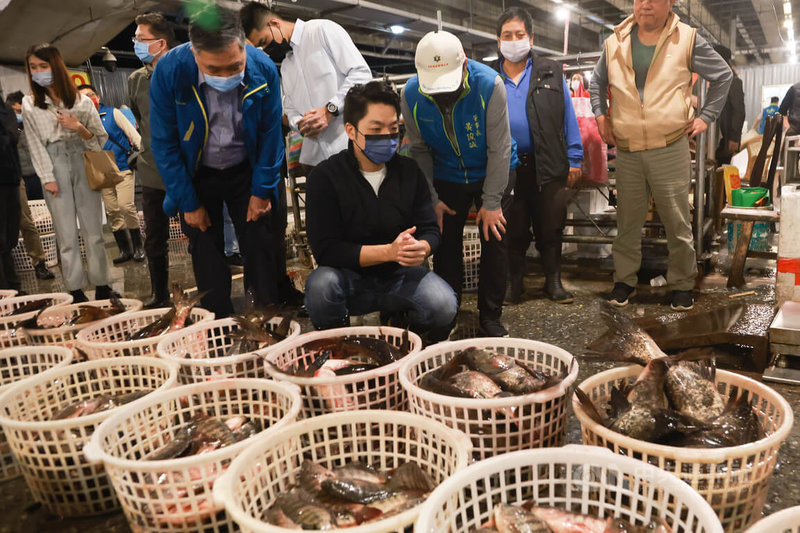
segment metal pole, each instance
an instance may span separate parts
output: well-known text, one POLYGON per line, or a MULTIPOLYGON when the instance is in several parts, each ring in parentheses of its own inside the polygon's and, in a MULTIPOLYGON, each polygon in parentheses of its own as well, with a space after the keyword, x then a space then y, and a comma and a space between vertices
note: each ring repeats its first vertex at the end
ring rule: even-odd
POLYGON ((569 12, 567 12, 567 18, 565 19, 564 30, 564 40, 563 55, 567 55, 568 51, 569 35, 570 19, 569 12))
MULTIPOLYGON (((706 168, 705 169, 707 135, 704 133, 696 137, 694 210, 694 230, 695 248, 697 260, 700 260, 703 252, 705 212, 706 168)), ((703 104, 706 96, 706 82, 702 78, 698 81, 699 89, 698 93, 697 110, 702 109, 703 104)))

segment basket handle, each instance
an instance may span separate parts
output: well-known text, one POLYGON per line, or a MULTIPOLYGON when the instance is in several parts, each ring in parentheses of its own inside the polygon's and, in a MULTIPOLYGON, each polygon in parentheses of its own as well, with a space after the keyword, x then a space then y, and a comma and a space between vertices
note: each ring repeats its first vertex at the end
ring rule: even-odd
POLYGON ((82 452, 90 464, 95 465, 101 464, 103 462, 102 457, 102 452, 99 445, 96 441, 95 437, 97 433, 95 432, 92 439, 84 445, 82 452))
POLYGON ((224 508, 228 499, 224 495, 229 492, 227 488, 231 483, 230 479, 233 474, 233 469, 231 464, 228 469, 219 476, 214 482, 212 489, 212 499, 214 504, 217 508, 221 507, 224 508))

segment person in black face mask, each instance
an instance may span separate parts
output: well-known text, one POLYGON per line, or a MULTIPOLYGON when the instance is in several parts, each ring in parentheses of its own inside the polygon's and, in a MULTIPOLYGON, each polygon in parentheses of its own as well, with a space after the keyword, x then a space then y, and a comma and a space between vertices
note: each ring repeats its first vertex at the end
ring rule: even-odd
POLYGON ((348 326, 350 316, 380 311, 385 323, 410 329, 426 337, 428 342, 437 342, 447 338, 458 307, 455 293, 445 281, 422 264, 439 245, 440 234, 426 179, 415 161, 397 154, 400 101, 396 92, 386 82, 371 82, 365 85, 356 85, 347 93, 344 112, 349 148, 319 164, 308 177, 306 212, 309 242, 319 266, 306 281, 306 306, 313 325, 319 329, 348 326))
POLYGON ((329 20, 320 19, 305 21, 297 19, 293 22, 284 19, 260 2, 249 2, 239 11, 246 38, 256 46, 262 47, 273 60, 280 63, 284 100, 284 110, 290 127, 304 136, 299 162, 309 168, 346 148, 348 140, 340 112, 348 90, 356 84, 369 82, 372 78, 370 69, 345 30, 339 25, 329 20))

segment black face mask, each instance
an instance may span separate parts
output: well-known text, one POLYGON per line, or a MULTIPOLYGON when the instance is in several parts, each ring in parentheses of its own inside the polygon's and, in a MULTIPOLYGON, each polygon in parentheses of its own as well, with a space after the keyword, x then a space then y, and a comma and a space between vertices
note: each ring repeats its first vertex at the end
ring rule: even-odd
MULTIPOLYGON (((277 42, 273 34, 273 40, 263 48, 264 52, 268 54, 275 64, 283 61, 283 60, 291 49, 290 42, 283 35, 281 30, 279 30, 283 39, 281 42, 277 42)), ((272 35, 272 27, 269 28, 272 35)))
POLYGON ((459 88, 454 91, 450 92, 431 95, 437 104, 441 108, 448 108, 455 104, 455 103, 461 95, 464 89, 463 84, 459 88))

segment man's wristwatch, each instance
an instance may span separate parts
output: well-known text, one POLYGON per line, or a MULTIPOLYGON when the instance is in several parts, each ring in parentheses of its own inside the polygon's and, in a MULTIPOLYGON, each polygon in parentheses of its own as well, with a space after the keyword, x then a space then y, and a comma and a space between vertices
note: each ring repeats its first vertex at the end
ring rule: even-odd
POLYGON ((326 105, 326 110, 331 113, 334 117, 338 117, 339 115, 339 108, 336 104, 332 102, 328 102, 326 105))

